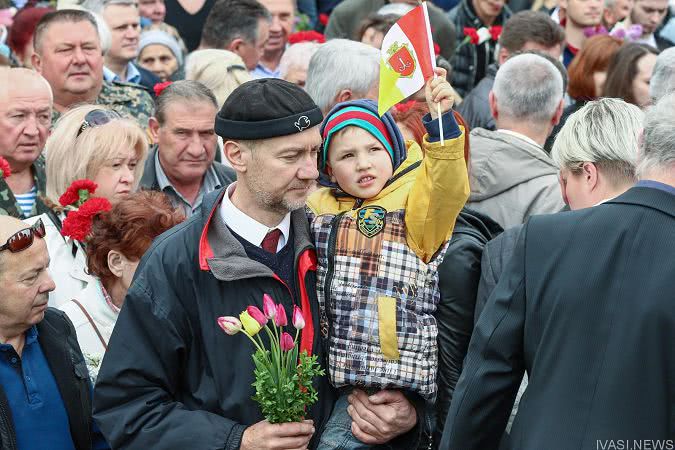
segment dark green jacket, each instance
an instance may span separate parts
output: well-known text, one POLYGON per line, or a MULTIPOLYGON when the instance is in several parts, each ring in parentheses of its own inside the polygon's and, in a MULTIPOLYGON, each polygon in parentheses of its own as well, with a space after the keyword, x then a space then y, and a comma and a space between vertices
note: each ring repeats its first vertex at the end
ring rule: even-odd
POLYGON ((44 197, 46 190, 46 182, 45 163, 44 156, 40 156, 34 163, 32 167, 34 182, 37 187, 37 199, 29 216, 24 215, 12 191, 7 184, 4 178, 0 178, 0 215, 7 215, 22 219, 46 213, 49 209, 44 203, 40 197, 44 197))

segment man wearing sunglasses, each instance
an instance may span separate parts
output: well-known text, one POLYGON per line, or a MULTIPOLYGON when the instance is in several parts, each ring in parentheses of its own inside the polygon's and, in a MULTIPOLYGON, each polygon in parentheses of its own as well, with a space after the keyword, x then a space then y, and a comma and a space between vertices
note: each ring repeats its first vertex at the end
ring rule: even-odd
POLYGON ((44 239, 45 229, 40 219, 32 226, 9 216, 0 216, 0 285, 2 292, 0 296, 0 448, 101 449, 109 448, 95 426, 91 414, 91 385, 85 363, 74 328, 63 312, 47 307, 49 293, 56 287, 48 271, 50 260, 44 239))
POLYGON ((0 72, 0 156, 9 162, 12 176, 0 176, 0 215, 7 215, 19 218, 26 218, 44 213, 49 210, 39 198, 46 192, 46 180, 44 160, 41 156, 48 134, 51 122, 52 96, 50 87, 46 80, 34 71, 22 68, 11 68, 1 67, 0 72))

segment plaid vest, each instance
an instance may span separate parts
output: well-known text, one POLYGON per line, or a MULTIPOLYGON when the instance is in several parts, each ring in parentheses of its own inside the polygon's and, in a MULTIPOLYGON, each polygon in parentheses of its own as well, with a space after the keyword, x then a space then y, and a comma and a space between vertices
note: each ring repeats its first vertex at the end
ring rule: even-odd
POLYGON ((401 388, 415 392, 427 399, 433 399, 436 391, 437 351, 437 325, 434 315, 440 297, 438 277, 438 269, 447 249, 447 242, 427 265, 408 245, 406 239, 405 210, 388 211, 374 204, 339 214, 324 214, 313 218, 311 227, 317 244, 318 267, 317 274, 317 290, 322 313, 321 318, 322 332, 329 344, 329 377, 335 387, 351 386, 380 389, 401 388))

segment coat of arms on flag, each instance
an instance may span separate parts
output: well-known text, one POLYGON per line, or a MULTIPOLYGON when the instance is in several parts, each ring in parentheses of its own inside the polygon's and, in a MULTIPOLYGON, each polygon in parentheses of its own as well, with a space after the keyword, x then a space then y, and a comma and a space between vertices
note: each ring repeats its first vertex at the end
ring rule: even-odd
POLYGON ((380 81, 378 103, 378 112, 381 116, 394 105, 423 88, 426 80, 434 75, 435 61, 435 56, 431 34, 426 2, 413 9, 396 22, 383 39, 380 66, 380 81))
POLYGON ((398 73, 403 77, 412 77, 416 67, 415 60, 410 51, 408 44, 402 44, 396 42, 386 51, 389 56, 387 61, 392 70, 398 73))

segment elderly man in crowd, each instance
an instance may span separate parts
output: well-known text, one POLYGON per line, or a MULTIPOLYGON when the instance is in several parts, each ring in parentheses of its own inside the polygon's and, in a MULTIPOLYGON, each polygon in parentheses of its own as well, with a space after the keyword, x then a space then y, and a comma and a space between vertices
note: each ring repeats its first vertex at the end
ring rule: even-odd
MULTIPOLYGON (((330 15, 325 34, 328 39, 342 38, 347 39, 358 39, 357 34, 364 20, 370 15, 376 12, 387 3, 404 3, 414 6, 418 4, 417 0, 344 0, 338 4, 330 15)), ((431 25, 433 41, 438 44, 441 50, 441 56, 449 60, 454 53, 456 42, 456 32, 455 27, 442 10, 433 4, 428 2, 429 21, 431 25)))
POLYGON ((649 86, 650 93, 653 103, 657 103, 662 98, 666 95, 675 91, 675 47, 664 50, 658 55, 656 61, 649 86))
POLYGON ((85 363, 73 326, 63 312, 47 307, 49 293, 56 287, 48 271, 50 259, 44 239, 45 229, 40 221, 31 226, 10 216, 0 216, 0 285, 3 291, 0 297, 0 448, 36 449, 48 447, 54 449, 98 449, 109 448, 96 428, 91 415, 91 385, 85 363))
POLYGON ((306 84, 308 70, 310 61, 313 55, 323 44, 312 42, 300 42, 289 46, 282 57, 279 67, 280 73, 280 78, 304 88, 306 84))
POLYGON ((215 133, 214 124, 217 111, 217 102, 213 93, 201 83, 195 81, 183 80, 174 83, 164 89, 156 101, 156 114, 150 120, 150 132, 157 147, 150 152, 140 184, 142 188, 163 191, 170 197, 174 206, 182 208, 187 218, 199 210, 205 195, 229 184, 234 181, 236 176, 233 170, 213 160, 217 150, 217 137, 215 133))
POLYGON ((103 55, 95 18, 86 11, 65 9, 46 14, 37 25, 34 35, 35 52, 32 57, 33 66, 50 84, 54 97, 54 109, 52 115, 53 124, 61 114, 72 106, 82 103, 95 103, 109 106, 137 120, 142 127, 147 128, 149 118, 153 113, 153 105, 152 98, 143 88, 103 81, 103 55))
POLYGON ((0 156, 9 163, 11 174, 0 175, 0 215, 8 215, 19 218, 25 218, 41 214, 49 210, 40 197, 45 195, 46 183, 44 160, 41 156, 51 126, 52 96, 50 87, 46 80, 34 71, 21 68, 4 68, 0 69, 0 156))
POLYGON ((200 49, 221 49, 228 50, 240 56, 249 71, 254 70, 263 54, 269 35, 271 16, 268 10, 256 0, 220 0, 215 3, 208 16, 202 31, 200 49))
POLYGON ((367 98, 376 100, 378 96, 379 82, 380 51, 366 44, 345 39, 333 39, 322 45, 311 58, 307 74, 306 90, 325 115, 338 103, 354 99, 367 98))
POLYGON ((151 72, 137 65, 134 61, 138 55, 140 31, 140 14, 138 8, 138 3, 134 0, 109 0, 104 2, 96 2, 97 6, 93 11, 101 15, 109 29, 111 33, 111 44, 104 57, 103 77, 108 82, 115 82, 131 83, 143 86, 152 93, 153 86, 161 80, 151 72))
POLYGON ((633 0, 604 0, 604 7, 602 15, 602 25, 608 30, 612 30, 616 24, 626 19, 630 14, 633 8, 635 1, 633 0))
POLYGON ((499 65, 503 65, 507 59, 517 53, 526 51, 535 50, 545 53, 556 59, 560 58, 562 47, 565 41, 565 34, 562 28, 547 15, 541 12, 529 11, 523 11, 514 15, 507 21, 499 38, 499 49, 496 63, 489 66, 486 75, 464 99, 464 101, 456 108, 467 122, 471 129, 479 127, 494 131, 496 125, 489 106, 489 93, 492 89, 499 65))
POLYGON ((441 448, 467 450, 497 448, 503 438, 503 448, 511 448, 509 442, 523 450, 568 448, 572 442, 578 448, 596 448, 598 444, 621 439, 667 442, 673 438, 672 397, 663 394, 675 391, 675 363, 671 346, 675 338, 675 314, 671 294, 675 288, 670 261, 675 248, 675 149, 675 94, 668 95, 646 113, 642 146, 638 159, 638 184, 618 197, 592 208, 532 218, 521 232, 510 262, 479 318, 447 420, 441 448), (527 371, 530 379, 509 437, 502 436, 523 372, 527 371))
POLYGON ((252 71, 252 75, 257 78, 263 78, 268 77, 275 78, 279 78, 279 64, 288 42, 288 36, 292 33, 295 22, 295 0, 259 0, 262 5, 269 11, 272 17, 271 23, 269 29, 269 35, 264 47, 264 51, 256 68, 252 71))
POLYGON ((543 57, 533 54, 523 54, 511 58, 498 70, 490 97, 490 106, 497 125, 496 132, 478 128, 471 131, 470 185, 471 193, 467 206, 489 216, 505 228, 524 223, 530 215, 556 212, 562 209, 564 205, 558 186, 557 168, 544 149, 543 145, 554 126, 559 122, 563 106, 563 81, 559 70, 543 57))
MULTIPOLYGON (((119 317, 96 386, 95 417, 112 445, 159 449, 188 448, 278 449, 304 448, 316 442, 336 398, 325 377, 315 379, 319 401, 307 411, 307 422, 274 424, 264 421, 259 409, 251 400, 254 365, 245 336, 227 337, 215 324, 218 316, 236 316, 251 303, 262 307, 263 294, 267 293, 291 312, 294 304, 301 306, 306 325, 301 331, 301 349, 317 355, 323 364, 325 356, 320 331, 313 246, 303 206, 318 174, 316 159, 321 143, 319 125, 323 117, 319 108, 301 88, 282 80, 262 79, 244 83, 228 97, 216 118, 216 131, 224 140, 225 155, 237 174, 237 182, 206 196, 200 213, 157 240, 142 260, 119 317)), ((400 392, 388 391, 386 403, 360 403, 352 416, 364 432, 382 443, 398 438, 400 448, 416 448, 421 428, 414 407, 400 392)))

